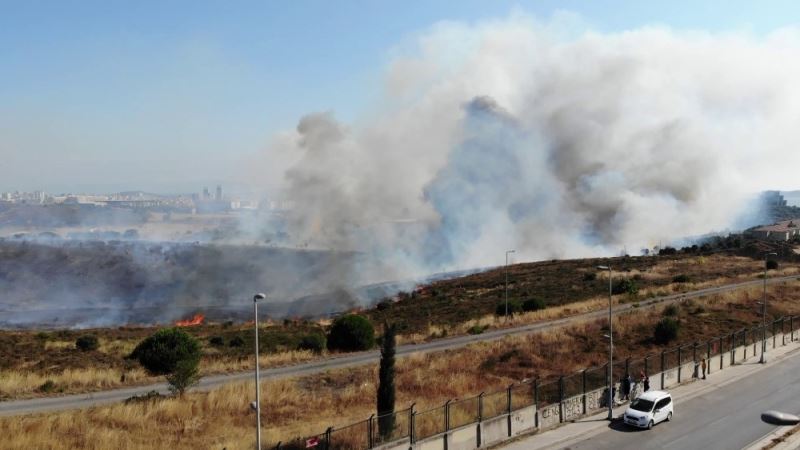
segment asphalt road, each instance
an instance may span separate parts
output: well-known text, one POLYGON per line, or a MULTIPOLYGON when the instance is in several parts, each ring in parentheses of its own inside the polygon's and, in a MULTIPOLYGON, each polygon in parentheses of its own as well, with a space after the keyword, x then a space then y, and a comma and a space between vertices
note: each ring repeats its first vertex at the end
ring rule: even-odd
MULTIPOLYGON (((153 390, 164 393, 168 392, 166 382, 148 385, 103 391, 86 394, 78 394, 55 397, 0 402, 0 416, 5 416, 76 409, 122 401, 132 396, 144 394, 153 390)), ((607 317, 608 310, 600 310, 550 321, 510 328, 490 330, 479 335, 468 335, 436 340, 420 344, 403 345, 397 348, 397 356, 457 349, 479 341, 492 341, 515 335, 521 335, 558 328, 578 322, 607 317)), ((291 366, 261 370, 261 379, 274 379, 306 375, 331 370, 378 363, 379 351, 371 351, 343 355, 291 366)), ((754 280, 745 282, 726 285, 639 301, 640 308, 744 288, 762 285, 764 280, 754 280)), ((205 376, 195 390, 208 390, 228 383, 252 379, 252 371, 232 374, 205 376)), ((614 314, 635 308, 631 303, 614 306, 614 314)), ((799 278, 794 276, 770 278, 767 283, 772 284, 799 278)))
POLYGON ((795 414, 800 413, 800 357, 791 357, 776 363, 747 377, 691 399, 683 403, 676 399, 673 420, 656 425, 651 431, 630 428, 619 422, 613 422, 606 431, 578 444, 567 447, 571 450, 596 449, 632 450, 637 449, 684 449, 723 450, 742 449, 759 440, 777 427, 761 422, 760 414, 767 410, 777 410, 795 414))

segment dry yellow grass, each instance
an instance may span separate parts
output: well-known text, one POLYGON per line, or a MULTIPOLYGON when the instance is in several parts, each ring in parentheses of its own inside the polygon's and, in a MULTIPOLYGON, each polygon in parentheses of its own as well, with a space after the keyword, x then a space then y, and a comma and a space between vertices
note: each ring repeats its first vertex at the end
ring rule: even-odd
POLYGON ((72 392, 113 388, 123 384, 121 380, 123 373, 125 374, 125 384, 136 384, 148 381, 153 382, 158 380, 149 376, 140 368, 124 371, 117 369, 67 369, 61 372, 52 374, 42 374, 30 371, 6 370, 0 372, 0 397, 13 398, 26 397, 38 391, 39 387, 49 380, 55 383, 54 391, 58 393, 62 392, 67 393, 72 392))
MULTIPOLYGON (((77 411, 33 416, 0 418, 0 434, 3 438, 3 448, 17 449, 100 448, 139 449, 162 448, 186 449, 190 448, 243 449, 252 448, 254 417, 248 406, 254 394, 253 382, 228 385, 210 392, 189 393, 182 399, 171 399, 145 404, 123 404, 77 411)), ((475 344, 463 349, 433 354, 415 354, 399 359, 397 364, 398 410, 417 401, 417 411, 442 405, 447 399, 472 397, 482 391, 493 392, 523 378, 550 373, 569 373, 579 366, 602 364, 605 347, 601 341, 590 337, 598 335, 604 321, 594 321, 559 330, 475 344), (498 367, 492 369, 486 367, 487 360, 494 360, 498 367), (516 354, 520 353, 525 358, 515 362, 516 354), (511 355, 508 363, 503 362, 503 355, 511 355), (593 356, 599 348, 601 356, 593 356)), ((364 419, 374 412, 377 366, 373 366, 328 372, 300 378, 270 381, 262 383, 264 438, 267 443, 323 432, 328 426, 341 426, 364 419)), ((618 347, 618 355, 622 359, 636 350, 636 336, 641 336, 641 328, 649 330, 662 313, 658 308, 619 315, 615 321, 615 333, 622 342, 633 342, 633 347, 618 347)), ((732 308, 738 311, 751 311, 747 306, 760 296, 761 290, 754 288, 735 292, 713 295, 680 308, 685 318, 696 317, 687 312, 692 305, 703 305, 722 314, 732 308)), ((781 314, 800 312, 800 283, 794 281, 770 288, 771 301, 781 314)), ((454 412, 453 421, 467 421, 471 410, 468 405, 454 412)), ((435 429, 439 415, 432 413, 423 426, 435 429)), ((490 409, 497 405, 488 399, 485 408, 490 409)))

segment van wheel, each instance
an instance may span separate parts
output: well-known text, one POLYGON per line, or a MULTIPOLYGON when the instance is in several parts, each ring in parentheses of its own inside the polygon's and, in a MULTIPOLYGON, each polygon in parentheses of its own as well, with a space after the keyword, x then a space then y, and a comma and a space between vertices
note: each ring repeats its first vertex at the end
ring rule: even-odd
POLYGON ((651 420, 648 424, 647 429, 650 430, 653 428, 654 424, 655 423, 651 420))
POLYGON ((672 412, 669 412, 667 417, 666 420, 667 421, 671 421, 672 417, 672 412))

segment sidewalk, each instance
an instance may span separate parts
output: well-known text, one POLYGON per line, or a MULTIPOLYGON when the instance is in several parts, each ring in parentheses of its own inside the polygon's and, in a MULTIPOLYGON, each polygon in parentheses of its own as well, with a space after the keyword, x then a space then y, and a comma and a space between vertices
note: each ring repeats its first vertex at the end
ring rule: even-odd
MULTIPOLYGON (((754 373, 770 367, 770 363, 793 356, 800 350, 800 343, 797 339, 793 342, 787 342, 786 346, 778 347, 769 351, 767 365, 758 364, 759 356, 751 357, 743 362, 709 374, 706 380, 697 380, 680 385, 669 390, 676 402, 684 402, 700 395, 737 381, 754 373)), ((571 446, 608 430, 607 410, 535 435, 522 437, 513 441, 508 441, 495 447, 510 450, 532 450, 557 449, 571 446)), ((618 418, 627 408, 627 403, 613 409, 613 417, 618 418)), ((797 433, 788 440, 793 442, 800 439, 800 433, 797 433)), ((763 440, 765 445, 778 435, 771 435, 769 439, 763 440)), ((793 427, 780 427, 785 429, 780 431, 786 432, 793 427)))

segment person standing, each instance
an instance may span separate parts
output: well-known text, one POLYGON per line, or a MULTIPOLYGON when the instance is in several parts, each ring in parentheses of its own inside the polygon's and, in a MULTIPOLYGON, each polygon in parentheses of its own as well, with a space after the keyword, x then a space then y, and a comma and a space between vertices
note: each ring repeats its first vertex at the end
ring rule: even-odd
POLYGON ((706 377, 707 364, 705 358, 702 358, 701 363, 702 375, 702 377, 705 381, 706 377))
POLYGON ((650 385, 649 378, 646 374, 643 374, 643 384, 644 392, 646 392, 650 389, 650 385))

